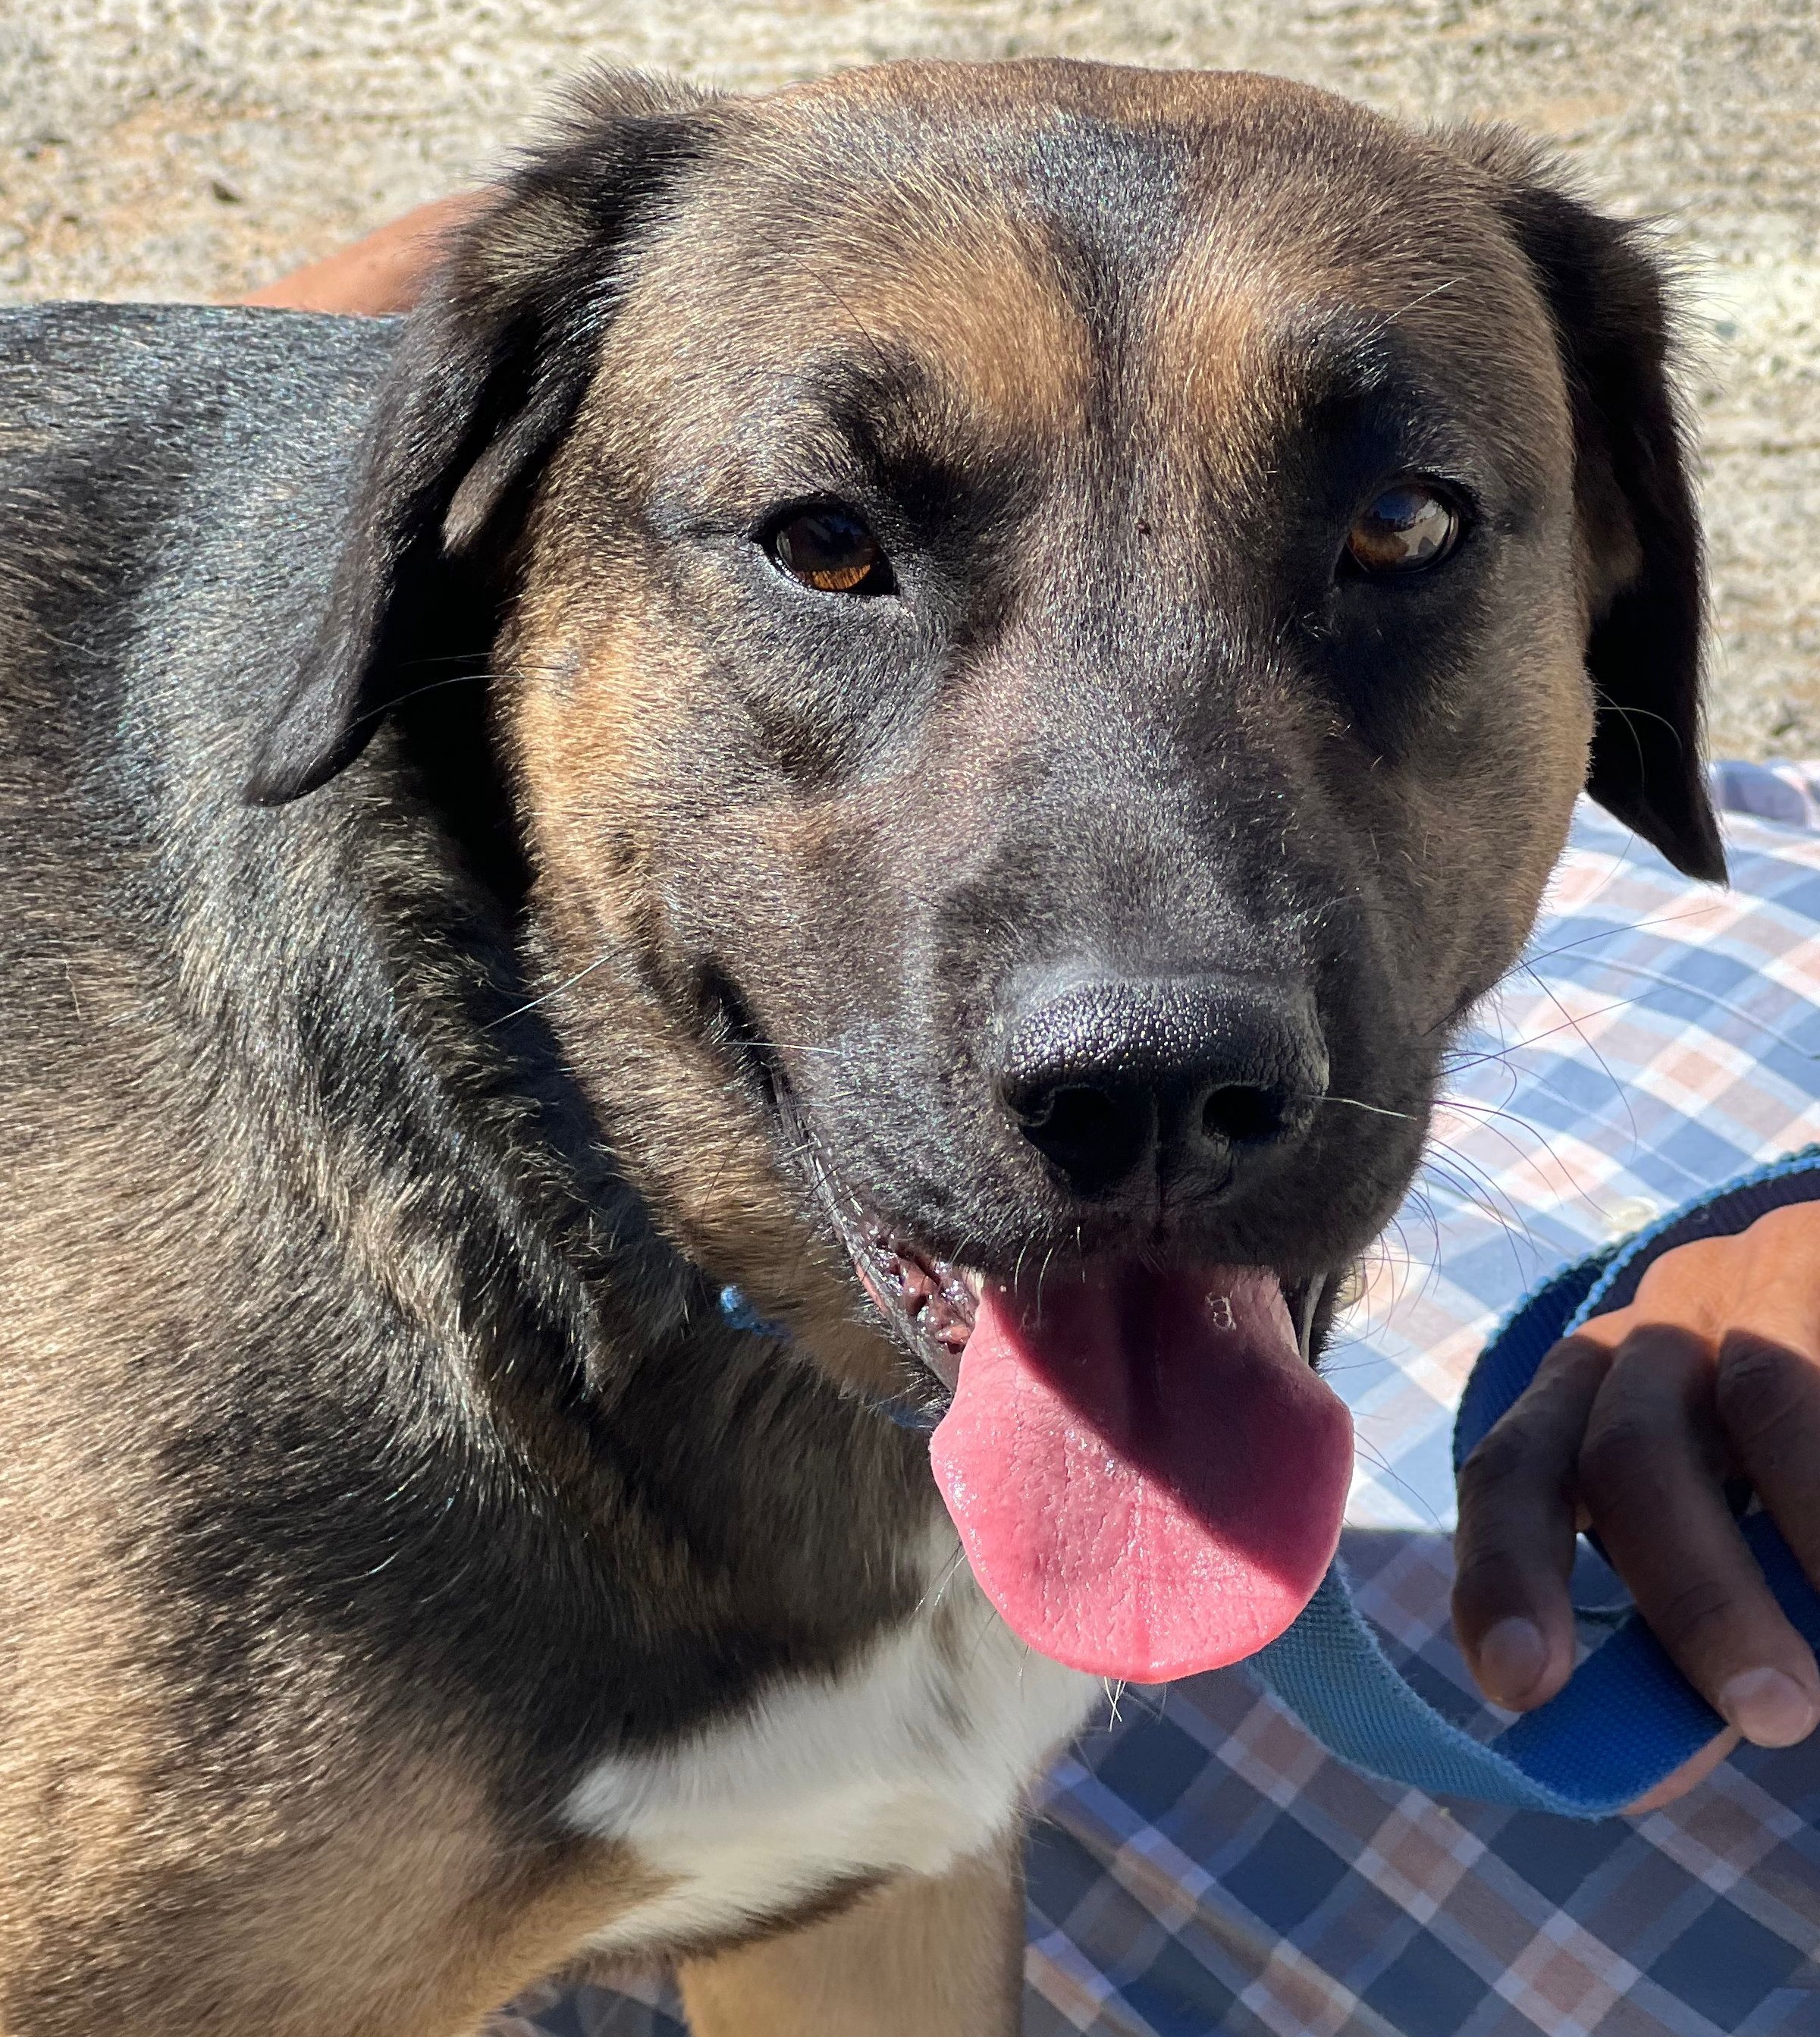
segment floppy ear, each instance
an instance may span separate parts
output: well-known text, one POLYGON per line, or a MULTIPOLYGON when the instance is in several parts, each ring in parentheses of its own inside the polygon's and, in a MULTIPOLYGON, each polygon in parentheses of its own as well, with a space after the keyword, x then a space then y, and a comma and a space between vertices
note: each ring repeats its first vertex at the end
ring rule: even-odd
POLYGON ((274 806, 315 790, 355 760, 387 711, 406 696, 468 665, 482 671, 499 620, 500 566, 544 459, 574 416, 592 373, 616 289, 618 255, 663 191, 707 147, 711 118, 703 96, 632 75, 606 74, 582 88, 561 136, 518 168, 479 215, 459 230, 386 376, 366 440, 350 527, 320 622, 283 709, 263 733, 247 797, 274 806))
POLYGON ((1573 406, 1576 463, 1576 491, 1589 597, 1588 673, 1594 689, 1595 723, 1586 784, 1592 796, 1691 877, 1722 881, 1726 867, 1701 758, 1701 676, 1705 607, 1702 547, 1681 423, 1666 368, 1671 324, 1661 272, 1636 228, 1600 215, 1555 186, 1555 168, 1537 146, 1508 129, 1463 130, 1449 138, 1452 146, 1492 177, 1491 198, 1531 266, 1550 316, 1573 406))

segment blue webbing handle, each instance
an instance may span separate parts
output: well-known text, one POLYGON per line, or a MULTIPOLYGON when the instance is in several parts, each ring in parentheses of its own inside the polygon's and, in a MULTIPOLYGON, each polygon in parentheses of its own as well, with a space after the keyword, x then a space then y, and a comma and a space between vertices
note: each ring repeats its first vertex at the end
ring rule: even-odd
MULTIPOLYGON (((1289 1631, 1250 1661, 1254 1672, 1335 1755, 1377 1777, 1425 1790, 1580 1818, 1608 1816, 1645 1793, 1724 1730, 1724 1722, 1686 1681, 1634 1612, 1581 1663, 1561 1693, 1487 1742, 1475 1739, 1429 1703, 1395 1668, 1354 1604, 1337 1560, 1308 1606, 1289 1631)), ((1567 1267, 1525 1299, 1501 1327, 1477 1364, 1463 1396, 1453 1441, 1455 1467, 1523 1393, 1548 1348, 1590 1316, 1627 1305, 1649 1262, 1661 1253, 1697 1238, 1735 1234, 1773 1207, 1820 1197, 1820 1149, 1811 1148, 1687 1204, 1617 1248, 1567 1267)), ((1820 1650, 1820 1598, 1767 1515, 1752 1514, 1739 1524, 1781 1609, 1809 1644, 1820 1650)))

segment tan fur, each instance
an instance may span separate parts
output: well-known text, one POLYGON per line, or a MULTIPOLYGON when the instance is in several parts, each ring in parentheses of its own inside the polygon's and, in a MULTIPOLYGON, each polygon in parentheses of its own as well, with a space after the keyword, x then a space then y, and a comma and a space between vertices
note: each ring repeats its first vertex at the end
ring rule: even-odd
MULTIPOLYGON (((579 1941, 663 1888, 621 1850, 584 1845, 519 1861, 502 1841, 471 1774, 426 1768, 397 1774, 348 1771, 342 1793, 328 1778, 316 1784, 307 1816, 293 1802, 274 1797, 251 1831, 238 1816, 150 1844, 142 1777, 83 1827, 93 1853, 64 1861, 60 1905, 73 1931, 109 1918, 119 1935, 75 1969, 85 1983, 135 1994, 146 2003, 136 2026, 146 2032, 261 2030, 277 2037, 318 2037, 323 2031, 372 2031, 391 2037, 459 2037, 508 1995, 565 1963, 579 1941), (421 1951, 426 1941, 446 1948, 440 1967, 426 1972, 421 1951), (193 1864, 205 1841, 208 1869, 193 1864)), ((40 1942, 19 1949, 39 1974, 59 1963, 56 1948, 40 1942)))
POLYGON ((1016 2025, 1022 1983, 1022 1887, 1018 1848, 1010 1846, 940 1877, 908 1880, 870 1895, 833 1918, 686 1966, 681 1973, 683 1995, 695 2037, 1001 2037, 1016 2025))
MULTIPOLYGON (((604 955, 656 962, 644 914, 651 884, 639 803, 640 786, 662 781, 663 757, 653 737, 689 709, 686 683, 662 645, 640 635, 634 589, 619 614, 595 618, 536 578, 514 638, 512 664, 519 675, 508 735, 541 875, 542 896, 557 939, 556 981, 563 984, 604 955)), ((687 1196, 653 1195, 674 1241, 705 1263, 715 1264, 810 1345, 835 1374, 870 1391, 893 1391, 900 1362, 876 1325, 855 1322, 846 1272, 831 1246, 805 1237, 791 1212, 761 1116, 727 1087, 711 1052, 654 996, 625 1031, 614 1109, 636 1121, 644 1163, 636 1170, 641 1187, 685 1181, 687 1196)))

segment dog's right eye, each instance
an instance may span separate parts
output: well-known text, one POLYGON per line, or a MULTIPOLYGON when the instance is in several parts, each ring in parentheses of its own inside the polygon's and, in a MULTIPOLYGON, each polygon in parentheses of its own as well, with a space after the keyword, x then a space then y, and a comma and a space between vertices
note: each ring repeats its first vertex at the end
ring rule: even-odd
POLYGON ((889 569, 878 539, 857 513, 832 505, 795 512, 772 531, 766 546, 779 567, 805 585, 825 594, 872 595, 891 591, 889 569))

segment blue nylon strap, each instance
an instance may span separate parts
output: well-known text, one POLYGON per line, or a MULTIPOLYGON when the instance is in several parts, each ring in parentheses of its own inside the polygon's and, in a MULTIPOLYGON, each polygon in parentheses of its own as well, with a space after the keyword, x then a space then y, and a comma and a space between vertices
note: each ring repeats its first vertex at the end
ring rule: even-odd
MULTIPOLYGON (((1585 1819, 1612 1815, 1664 1779, 1723 1729, 1723 1722, 1687 1684, 1634 1612, 1582 1662, 1561 1693, 1488 1742, 1476 1740, 1433 1707, 1397 1671, 1354 1604, 1339 1562, 1289 1631, 1250 1661, 1253 1672, 1336 1755, 1380 1778, 1422 1789, 1585 1819)), ((1591 1316, 1627 1305, 1653 1258, 1694 1238, 1735 1234, 1777 1206, 1820 1198, 1820 1149, 1811 1148, 1691 1202, 1622 1245, 1563 1269, 1517 1306, 1483 1353, 1463 1396, 1453 1444, 1456 1467, 1520 1395, 1551 1345, 1591 1316)), ((1808 1643, 1820 1650, 1820 1600, 1773 1523, 1759 1512, 1739 1524, 1780 1607, 1808 1643)))

